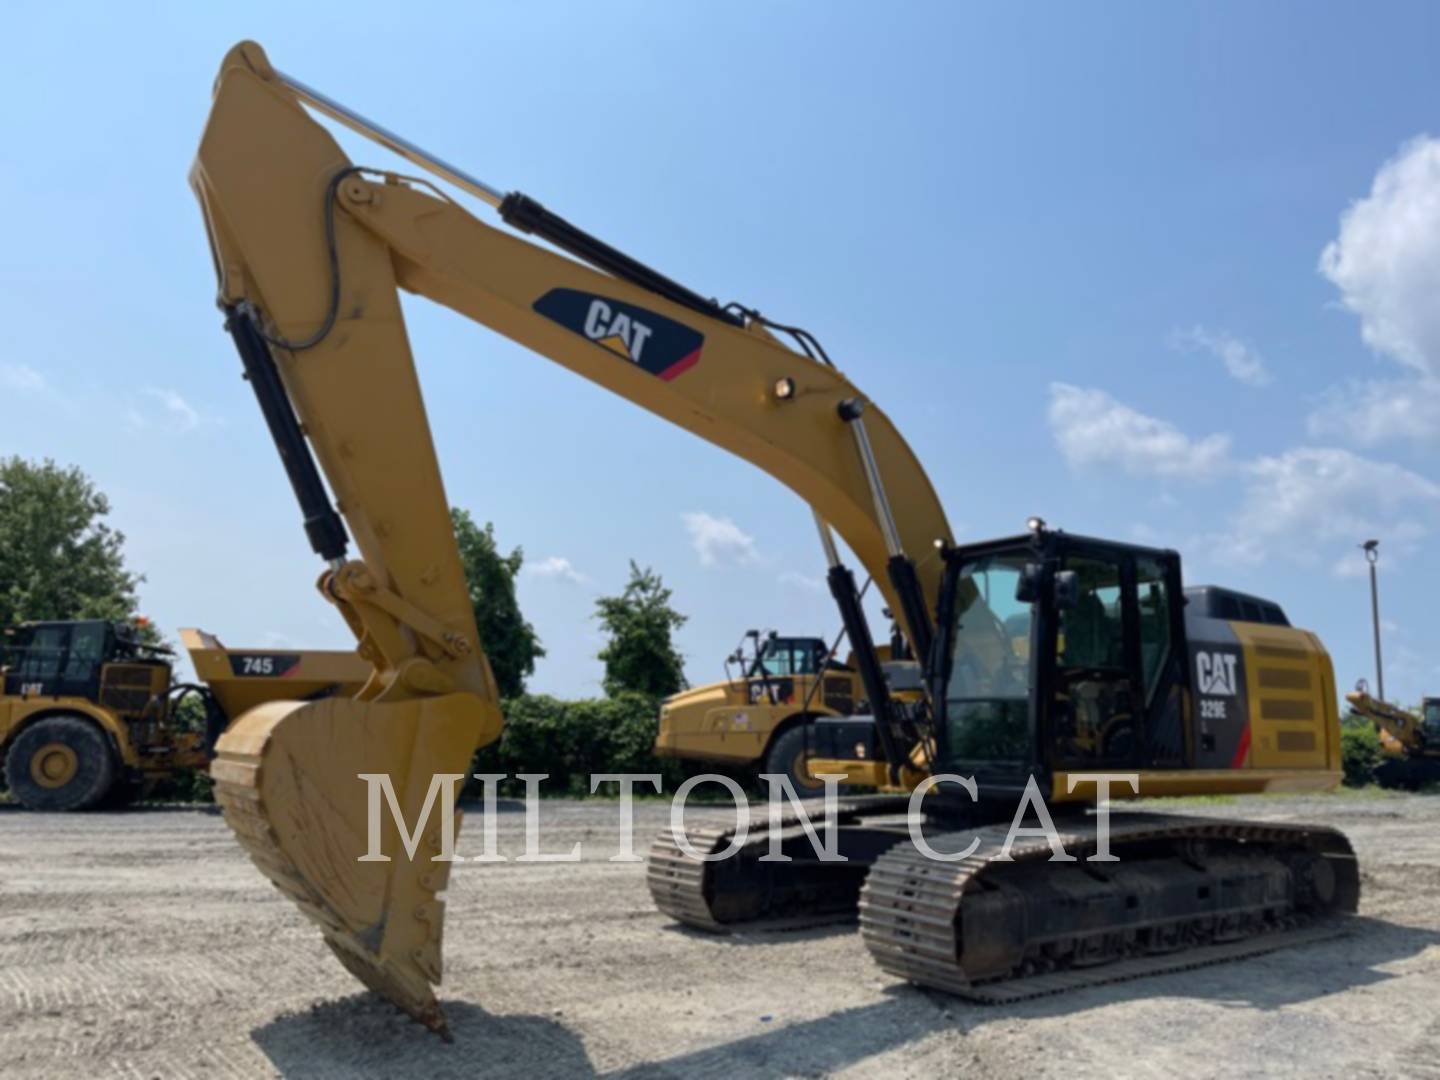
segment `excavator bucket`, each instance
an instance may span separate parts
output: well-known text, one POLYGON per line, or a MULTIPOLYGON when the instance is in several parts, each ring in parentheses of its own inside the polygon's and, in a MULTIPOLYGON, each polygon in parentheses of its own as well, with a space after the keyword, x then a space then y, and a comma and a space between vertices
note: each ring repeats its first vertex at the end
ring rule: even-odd
POLYGON ((454 840, 442 836, 459 783, 442 779, 466 774, 477 744, 500 729, 499 710, 473 694, 455 693, 391 702, 333 698, 311 702, 270 702, 242 714, 219 741, 211 772, 224 817, 259 869, 321 927, 326 942, 351 974, 426 1026, 448 1039, 446 1020, 431 988, 441 980, 443 900, 451 864, 442 857, 454 840), (388 777, 404 824, 396 823, 380 778, 388 777))

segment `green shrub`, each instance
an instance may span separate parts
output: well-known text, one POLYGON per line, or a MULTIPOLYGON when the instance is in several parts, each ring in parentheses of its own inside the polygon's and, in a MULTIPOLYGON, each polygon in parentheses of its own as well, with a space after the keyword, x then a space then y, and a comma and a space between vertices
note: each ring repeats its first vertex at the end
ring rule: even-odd
MULTIPOLYGON (((592 773, 660 773, 668 789, 684 778, 678 762, 655 758, 651 751, 657 729, 659 704, 655 698, 637 693, 622 693, 614 697, 567 701, 544 695, 523 695, 504 703, 506 726, 500 740, 477 753, 471 773, 548 774, 540 789, 544 794, 587 794, 592 773)), ((522 794, 525 785, 512 779, 499 785, 502 794, 522 794)))
POLYGON ((1342 729, 1342 763, 1344 784, 1354 787, 1362 787, 1372 782, 1372 772, 1384 755, 1378 735, 1371 724, 1367 722, 1363 724, 1345 724, 1342 729))
POLYGON ((213 781, 208 772, 203 769, 179 769, 171 776, 159 782, 147 796, 147 801, 213 804, 213 781))

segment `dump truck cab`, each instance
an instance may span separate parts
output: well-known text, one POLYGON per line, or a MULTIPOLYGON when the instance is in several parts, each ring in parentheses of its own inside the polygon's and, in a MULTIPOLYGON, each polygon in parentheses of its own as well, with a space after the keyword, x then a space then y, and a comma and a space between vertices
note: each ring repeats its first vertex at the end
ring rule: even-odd
POLYGON ((828 666, 838 668, 842 665, 829 663, 829 651, 824 641, 817 637, 783 637, 773 631, 766 634, 751 630, 745 637, 752 645, 752 652, 747 656, 743 645, 727 662, 727 677, 732 664, 737 665, 747 686, 750 700, 756 703, 764 701, 779 703, 794 700, 797 679, 812 679, 828 666))
POLYGON ((785 775, 804 795, 821 792, 824 785, 810 774, 807 763, 816 748, 807 728, 819 717, 848 717, 864 699, 854 669, 833 659, 828 645, 821 637, 782 635, 774 631, 749 630, 725 661, 725 680, 683 690, 662 702, 654 750, 658 755, 700 762, 713 762, 785 775))

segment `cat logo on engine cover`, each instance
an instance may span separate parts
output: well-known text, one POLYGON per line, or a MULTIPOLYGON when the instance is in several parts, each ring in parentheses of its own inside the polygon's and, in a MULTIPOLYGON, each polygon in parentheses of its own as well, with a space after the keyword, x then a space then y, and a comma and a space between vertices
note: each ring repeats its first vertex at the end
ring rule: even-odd
POLYGON ((573 289, 557 288, 546 293, 532 305, 536 312, 665 381, 673 379, 699 362, 704 338, 698 331, 667 317, 619 300, 573 289))

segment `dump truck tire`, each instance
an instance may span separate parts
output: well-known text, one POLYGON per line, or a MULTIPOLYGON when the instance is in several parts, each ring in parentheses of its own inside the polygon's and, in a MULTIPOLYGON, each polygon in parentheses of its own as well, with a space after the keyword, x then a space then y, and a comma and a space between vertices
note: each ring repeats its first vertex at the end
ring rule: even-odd
POLYGON ((64 812, 88 809, 97 805, 109 794, 116 778, 117 768, 115 758, 104 733, 89 721, 77 715, 47 717, 26 728, 12 744, 5 761, 6 780, 11 792, 24 807, 35 811, 64 812))
POLYGON ((768 774, 780 774, 789 778, 799 796, 803 798, 824 794, 824 783, 812 777, 808 771, 807 737, 804 724, 796 724, 774 739, 766 755, 764 772, 768 774))

